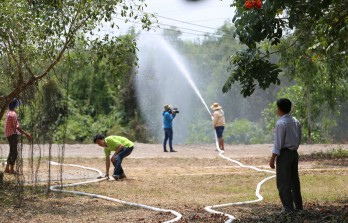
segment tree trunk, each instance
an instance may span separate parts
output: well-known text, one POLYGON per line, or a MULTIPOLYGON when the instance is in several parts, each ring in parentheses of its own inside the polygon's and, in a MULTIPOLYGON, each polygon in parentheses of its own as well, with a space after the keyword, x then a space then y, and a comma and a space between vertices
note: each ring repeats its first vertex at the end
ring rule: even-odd
POLYGON ((308 134, 307 142, 308 144, 312 144, 311 133, 311 91, 309 85, 307 88, 307 122, 308 130, 307 134, 308 134))
POLYGON ((3 187, 3 180, 4 174, 1 170, 0 173, 0 189, 4 188, 3 187))

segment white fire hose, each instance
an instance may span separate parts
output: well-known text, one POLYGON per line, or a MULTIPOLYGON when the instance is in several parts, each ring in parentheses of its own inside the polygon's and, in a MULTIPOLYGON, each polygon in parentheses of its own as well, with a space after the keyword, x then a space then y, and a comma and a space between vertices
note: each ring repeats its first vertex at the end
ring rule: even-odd
POLYGON ((207 212, 215 214, 221 214, 229 218, 225 223, 231 223, 235 218, 234 216, 220 211, 213 210, 213 209, 226 207, 230 206, 234 206, 247 204, 259 202, 263 200, 263 198, 260 193, 261 186, 267 181, 275 177, 275 171, 260 169, 256 167, 242 164, 241 162, 237 161, 223 155, 224 151, 219 148, 218 140, 216 134, 215 135, 216 143, 216 147, 219 152, 219 156, 225 159, 238 165, 243 168, 247 168, 252 169, 259 172, 265 172, 273 174, 273 175, 268 177, 264 179, 258 183, 256 189, 255 194, 258 199, 247 201, 238 202, 222 204, 216 205, 208 206, 204 208, 207 212))
MULTIPOLYGON (((103 199, 106 200, 123 204, 131 206, 138 207, 158 212, 161 212, 170 213, 176 216, 175 218, 164 222, 162 223, 171 223, 176 222, 182 218, 181 214, 173 210, 168 209, 164 209, 150 206, 136 203, 129 202, 113 198, 101 195, 90 193, 83 192, 79 191, 72 191, 59 189, 62 187, 69 187, 78 186, 86 184, 98 182, 103 181, 108 179, 106 178, 100 178, 102 179, 98 179, 86 181, 75 183, 60 185, 51 186, 50 189, 51 191, 69 193, 77 195, 81 195, 86 196, 103 199)), ((61 165, 75 167, 81 168, 97 172, 100 176, 102 176, 102 172, 100 170, 93 168, 78 165, 70 164, 62 164, 55 162, 51 161, 52 166, 53 165, 61 165)))

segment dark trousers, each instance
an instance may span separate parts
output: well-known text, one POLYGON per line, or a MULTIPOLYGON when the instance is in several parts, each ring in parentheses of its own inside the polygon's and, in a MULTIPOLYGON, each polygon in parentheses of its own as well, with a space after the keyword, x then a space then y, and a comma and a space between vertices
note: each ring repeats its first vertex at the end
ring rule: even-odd
POLYGON ((297 151, 293 151, 285 148, 280 150, 281 152, 276 161, 276 180, 280 198, 283 205, 285 211, 301 210, 303 209, 301 192, 300 187, 300 183, 298 171, 298 159, 299 155, 298 155, 297 151))
POLYGON ((163 147, 165 152, 166 150, 166 145, 169 138, 169 143, 170 151, 173 151, 172 143, 173 137, 173 132, 172 128, 164 128, 165 138, 164 137, 163 147))
POLYGON ((125 146, 115 157, 115 162, 113 162, 114 168, 114 175, 120 176, 120 175, 124 174, 124 171, 122 167, 122 162, 125 157, 129 156, 132 152, 134 147, 129 148, 125 148, 125 146))
POLYGON ((19 135, 15 134, 8 137, 7 137, 10 149, 9 154, 7 159, 7 163, 10 165, 15 165, 16 160, 18 155, 18 148, 17 150, 18 142, 18 136, 19 135))

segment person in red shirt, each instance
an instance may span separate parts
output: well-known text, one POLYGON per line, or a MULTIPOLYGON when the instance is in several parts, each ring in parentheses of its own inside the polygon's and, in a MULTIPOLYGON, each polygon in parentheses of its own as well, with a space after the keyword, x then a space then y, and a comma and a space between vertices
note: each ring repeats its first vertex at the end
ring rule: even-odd
POLYGON ((6 117, 4 131, 5 136, 8 140, 10 149, 4 173, 14 174, 16 173, 14 169, 15 164, 18 154, 17 148, 18 144, 18 137, 20 134, 24 134, 30 141, 33 137, 28 133, 21 129, 18 120, 17 115, 15 109, 20 105, 20 101, 16 100, 18 99, 13 99, 9 105, 9 108, 6 114, 6 117))

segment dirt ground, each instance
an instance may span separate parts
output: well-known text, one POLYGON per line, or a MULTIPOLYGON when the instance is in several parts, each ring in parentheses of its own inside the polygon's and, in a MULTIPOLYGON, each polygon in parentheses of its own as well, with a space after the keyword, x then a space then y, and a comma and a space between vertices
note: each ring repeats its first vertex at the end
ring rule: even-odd
MULTIPOLYGON (((215 144, 174 145, 174 149, 178 151, 177 153, 163 153, 162 145, 156 144, 148 144, 136 143, 135 148, 132 154, 132 158, 168 158, 172 157, 183 158, 209 158, 216 157, 217 153, 216 154, 215 144)), ((243 158, 261 158, 270 155, 272 150, 272 144, 261 144, 259 145, 226 145, 226 155, 234 159, 243 158)), ((65 145, 65 157, 97 158, 103 158, 104 156, 103 149, 95 144, 73 144, 69 145, 65 145)), ((341 146, 347 150, 348 145, 322 144, 317 144, 315 145, 301 145, 299 149, 299 154, 309 154, 316 151, 326 151, 341 146)), ((48 156, 49 149, 48 145, 34 145, 32 149, 36 157, 41 153, 41 156, 48 156)), ((0 144, 0 157, 6 157, 8 153, 8 144, 0 144)), ((23 145, 23 157, 29 157, 32 151, 28 145, 23 145)), ((62 148, 57 145, 52 145, 52 156, 54 157, 58 156, 58 151, 62 148)))
MULTIPOLYGON (((209 214, 203 208, 208 205, 228 203, 255 199, 255 189, 258 182, 271 174, 259 173, 252 170, 244 169, 218 157, 214 145, 175 145, 176 153, 163 153, 160 145, 136 144, 134 152, 124 160, 124 166, 128 179, 123 181, 115 181, 111 180, 66 189, 100 194, 127 201, 175 210, 184 215, 180 223, 192 222, 197 223, 218 223, 223 222, 227 219, 222 216, 209 214)), ((280 206, 274 178, 263 185, 261 192, 265 199, 262 203, 222 208, 220 210, 236 216, 238 222, 348 222, 348 167, 346 160, 307 160, 300 162, 300 173, 302 190, 306 211, 294 216, 287 217, 279 216, 280 206)), ((38 179, 42 181, 41 192, 26 196, 22 207, 19 209, 0 201, 0 222, 121 222, 161 222, 172 219, 174 215, 161 213, 119 204, 99 199, 65 194, 52 193, 46 198, 45 193, 48 167, 46 159, 39 161, 35 158, 34 166, 40 163, 38 179)), ((105 167, 102 148, 94 145, 67 145, 65 149, 65 158, 64 162, 97 168, 103 171, 105 167)), ((255 165, 261 168, 270 169, 267 165, 272 145, 228 145, 225 155, 247 164, 255 165)), ((63 167, 63 176, 66 182, 74 182, 97 178, 96 172, 71 167, 63 167)), ((302 145, 299 150, 300 154, 309 154, 315 151, 327 151, 340 145, 302 145)), ((23 166, 27 182, 32 179, 29 163, 25 158, 23 166)), ((52 166, 51 174, 53 180, 59 180, 59 167, 52 166)), ((47 155, 48 147, 41 146, 41 155, 47 155)), ((9 182, 15 181, 13 176, 5 175, 5 180, 9 182)), ((55 162, 58 148, 54 146, 52 152, 55 162)), ((24 147, 23 157, 28 157, 28 147, 24 147)), ((3 155, 7 153, 6 145, 1 145, 3 155)), ((0 194, 0 199, 7 199, 9 194, 0 194)), ((34 154, 38 154, 38 148, 34 148, 34 154)), ((348 145, 341 145, 346 150, 348 145)))

